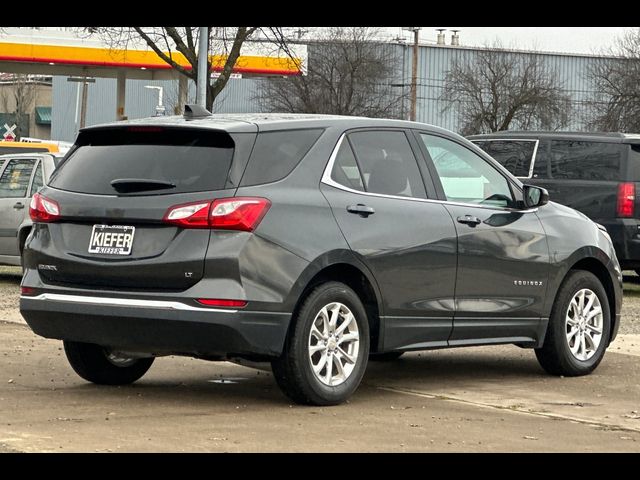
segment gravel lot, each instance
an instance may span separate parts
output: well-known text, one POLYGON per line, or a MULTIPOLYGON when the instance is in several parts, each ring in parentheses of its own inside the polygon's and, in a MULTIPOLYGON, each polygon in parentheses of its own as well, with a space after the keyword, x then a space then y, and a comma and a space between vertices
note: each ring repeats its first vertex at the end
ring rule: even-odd
MULTIPOLYGON (((624 334, 640 334, 640 277, 631 271, 624 271, 624 280, 623 320, 620 327, 619 333, 624 334)), ((19 285, 21 277, 21 272, 19 268, 15 267, 6 267, 0 266, 0 320, 17 320, 21 319, 18 309, 19 291, 19 285)))

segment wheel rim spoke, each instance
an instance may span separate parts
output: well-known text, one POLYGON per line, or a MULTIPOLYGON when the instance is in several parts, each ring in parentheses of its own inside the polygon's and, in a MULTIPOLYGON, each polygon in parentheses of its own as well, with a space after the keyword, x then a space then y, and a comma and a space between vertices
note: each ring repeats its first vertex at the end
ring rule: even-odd
POLYGON ((351 356, 347 353, 340 347, 338 347, 338 351, 347 362, 351 364, 355 364, 356 360, 356 359, 351 356))
POLYGON ((598 350, 602 340, 603 326, 602 327, 603 315, 602 305, 598 296, 592 289, 584 288, 575 293, 568 306, 565 318, 565 334, 567 343, 569 350, 574 357, 581 361, 586 361, 593 357, 598 350))
POLYGON ((347 380, 354 370, 358 360, 359 344, 360 340, 357 320, 350 309, 341 302, 332 302, 321 308, 314 319, 310 329, 307 346, 307 351, 312 370, 317 379, 325 385, 333 387, 341 384, 347 380))

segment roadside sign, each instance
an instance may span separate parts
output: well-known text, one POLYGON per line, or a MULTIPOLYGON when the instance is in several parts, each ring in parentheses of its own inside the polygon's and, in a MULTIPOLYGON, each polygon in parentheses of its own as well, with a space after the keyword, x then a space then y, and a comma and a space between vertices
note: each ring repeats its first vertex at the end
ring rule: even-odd
POLYGON ((11 126, 10 126, 6 123, 5 122, 4 127, 6 131, 3 135, 5 141, 15 141, 16 135, 14 131, 17 127, 16 123, 11 126))

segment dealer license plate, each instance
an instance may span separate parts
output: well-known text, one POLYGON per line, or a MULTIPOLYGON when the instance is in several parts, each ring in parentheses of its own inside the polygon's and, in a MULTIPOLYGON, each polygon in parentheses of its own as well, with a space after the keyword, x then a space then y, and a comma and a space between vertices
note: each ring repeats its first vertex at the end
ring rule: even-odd
POLYGON ((134 239, 135 227, 131 226, 111 225, 94 225, 92 231, 88 251, 90 253, 113 255, 131 255, 133 240, 134 239))

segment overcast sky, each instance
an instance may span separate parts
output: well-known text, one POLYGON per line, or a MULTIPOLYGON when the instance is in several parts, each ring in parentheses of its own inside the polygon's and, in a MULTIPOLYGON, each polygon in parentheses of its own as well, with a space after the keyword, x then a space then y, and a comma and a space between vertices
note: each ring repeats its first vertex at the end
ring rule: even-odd
MULTIPOLYGON (((496 38, 500 39, 505 47, 511 47, 559 52, 591 54, 599 52, 604 47, 612 46, 614 38, 635 27, 422 27, 420 34, 420 39, 436 41, 436 28, 459 29, 460 41, 461 46, 481 46, 487 43, 492 43, 496 38)), ((413 35, 409 32, 402 32, 400 27, 394 28, 388 26, 385 30, 395 36, 401 33, 406 39, 413 35)), ((446 43, 450 44, 451 31, 446 31, 446 43)))

